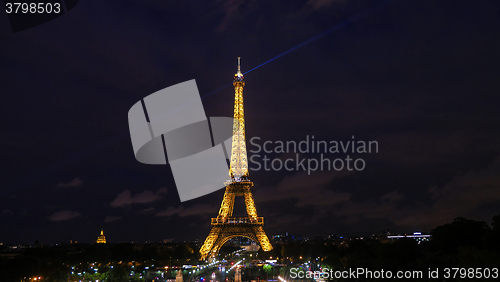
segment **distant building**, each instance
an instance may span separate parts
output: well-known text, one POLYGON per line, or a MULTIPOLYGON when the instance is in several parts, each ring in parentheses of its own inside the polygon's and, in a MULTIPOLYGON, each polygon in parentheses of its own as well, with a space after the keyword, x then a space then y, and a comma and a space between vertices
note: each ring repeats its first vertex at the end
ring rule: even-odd
POLYGON ((394 240, 402 238, 411 238, 415 240, 420 244, 420 243, 425 241, 429 241, 431 237, 432 236, 427 234, 423 234, 420 232, 414 232, 413 235, 393 235, 387 236, 387 239, 390 239, 394 240))
POLYGON ((271 238, 273 242, 278 244, 282 243, 299 242, 305 242, 309 240, 310 239, 306 236, 296 235, 289 235, 288 232, 284 235, 279 235, 281 234, 275 235, 271 238))
POLYGON ((255 243, 257 242, 252 241, 250 245, 245 245, 240 247, 244 249, 247 251, 258 251, 260 248, 260 246, 255 243))
POLYGON ((103 231, 101 228, 101 232, 97 239, 96 243, 106 243, 106 239, 103 233, 103 231))

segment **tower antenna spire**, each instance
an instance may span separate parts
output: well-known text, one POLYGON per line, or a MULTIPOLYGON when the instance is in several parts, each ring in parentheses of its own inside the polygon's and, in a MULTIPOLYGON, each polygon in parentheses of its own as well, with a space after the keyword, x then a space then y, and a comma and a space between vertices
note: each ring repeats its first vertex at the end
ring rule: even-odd
POLYGON ((240 61, 241 57, 238 57, 238 73, 241 73, 240 66, 240 61))

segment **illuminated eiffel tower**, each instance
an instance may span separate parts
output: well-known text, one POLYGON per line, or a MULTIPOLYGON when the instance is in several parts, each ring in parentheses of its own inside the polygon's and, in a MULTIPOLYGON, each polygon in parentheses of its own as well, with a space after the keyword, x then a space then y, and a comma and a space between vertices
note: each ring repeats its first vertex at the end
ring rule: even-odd
POLYGON ((243 104, 243 88, 245 84, 244 78, 240 68, 240 59, 238 56, 238 70, 234 77, 233 84, 235 91, 233 130, 232 145, 229 174, 230 178, 225 184, 226 188, 219 213, 217 217, 211 219, 212 228, 203 245, 200 250, 201 260, 215 257, 218 253, 223 244, 232 238, 242 236, 250 239, 259 243, 263 251, 269 251, 273 248, 263 228, 264 222, 263 217, 258 217, 251 191, 253 184, 248 178, 248 167, 246 147, 243 104), (236 196, 244 196, 246 209, 247 213, 247 217, 232 217, 233 213, 234 201, 236 196))

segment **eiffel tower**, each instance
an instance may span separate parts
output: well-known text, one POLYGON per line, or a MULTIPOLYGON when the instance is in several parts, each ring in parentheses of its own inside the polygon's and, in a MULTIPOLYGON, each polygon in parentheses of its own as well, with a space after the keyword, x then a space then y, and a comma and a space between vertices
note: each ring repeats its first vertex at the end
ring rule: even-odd
POLYGON ((269 251, 273 248, 263 228, 264 222, 263 217, 258 217, 251 191, 253 184, 248 178, 248 167, 245 135, 243 101, 243 88, 245 84, 244 78, 240 68, 240 57, 238 57, 238 70, 234 77, 233 85, 235 90, 234 115, 233 125, 232 148, 231 153, 229 174, 230 178, 225 184, 226 188, 219 212, 217 217, 211 219, 212 228, 203 245, 200 250, 201 260, 215 257, 224 243, 235 237, 245 237, 259 243, 263 251, 269 251), (236 196, 243 196, 245 200, 245 204, 247 213, 247 217, 233 217, 233 213, 234 201, 236 196))

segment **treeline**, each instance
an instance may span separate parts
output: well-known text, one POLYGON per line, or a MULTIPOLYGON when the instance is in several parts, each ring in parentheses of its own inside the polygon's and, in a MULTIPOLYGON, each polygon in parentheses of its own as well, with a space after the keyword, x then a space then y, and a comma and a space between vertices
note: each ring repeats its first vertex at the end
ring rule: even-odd
MULTIPOLYGON (((405 271, 423 270, 427 275, 429 269, 439 268, 441 272, 446 268, 500 268, 500 215, 493 217, 492 228, 485 222, 456 217, 453 222, 439 226, 431 231, 432 239, 428 242, 423 242, 419 244, 416 240, 409 238, 398 239, 388 243, 383 241, 375 240, 353 240, 341 245, 318 241, 305 243, 291 243, 275 246, 270 256, 274 256, 287 259, 292 263, 310 262, 311 270, 318 270, 323 267, 334 270, 343 270, 351 268, 365 268, 373 270, 389 270, 394 273, 400 270, 405 271)), ((457 279, 429 279, 433 281, 480 281, 484 279, 472 278, 474 279, 464 278, 463 280, 457 279)), ((275 270, 275 275, 286 275, 289 271, 289 267, 275 270)), ((335 281, 371 281, 368 279, 341 279, 335 281)), ((426 277, 422 279, 405 279, 405 281, 426 281, 426 277)), ((496 279, 488 278, 483 281, 492 281, 496 279)), ((380 281, 380 279, 373 279, 373 281, 380 281)))

